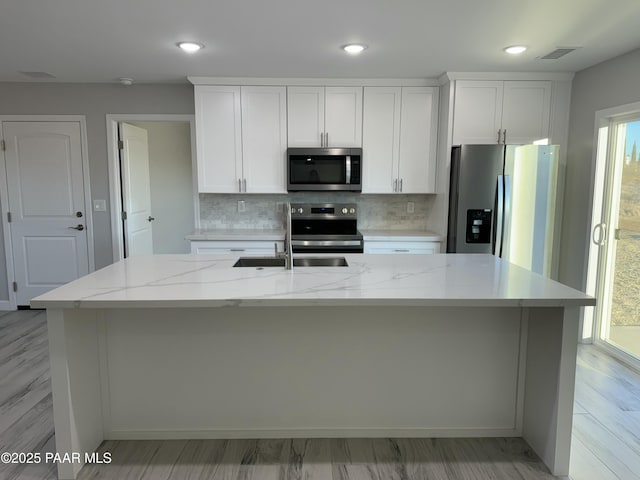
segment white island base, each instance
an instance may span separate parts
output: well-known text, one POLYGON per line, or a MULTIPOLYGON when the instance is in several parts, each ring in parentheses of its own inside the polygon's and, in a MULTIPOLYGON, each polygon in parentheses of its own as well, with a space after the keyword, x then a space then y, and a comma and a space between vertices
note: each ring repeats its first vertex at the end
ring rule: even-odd
MULTIPOLYGON (((105 299, 75 303, 79 308, 62 308, 64 301, 47 302, 56 443, 58 453, 93 452, 104 439, 251 438, 300 437, 441 437, 522 436, 555 475, 568 476, 578 327, 578 305, 591 302, 576 291, 564 306, 557 299, 535 300, 440 299, 332 300, 294 298, 289 306, 284 299, 226 301, 224 306, 203 307, 201 301, 191 299, 192 307, 179 306, 153 307, 151 301, 140 300, 136 309, 125 299, 109 308, 105 299)), ((74 479, 83 465, 65 463, 57 467, 60 479, 74 479)), ((316 268, 297 273, 278 273, 301 281, 316 268)), ((506 270, 513 269, 492 259, 490 264, 506 270)), ((364 268, 359 276, 366 281, 364 268)))

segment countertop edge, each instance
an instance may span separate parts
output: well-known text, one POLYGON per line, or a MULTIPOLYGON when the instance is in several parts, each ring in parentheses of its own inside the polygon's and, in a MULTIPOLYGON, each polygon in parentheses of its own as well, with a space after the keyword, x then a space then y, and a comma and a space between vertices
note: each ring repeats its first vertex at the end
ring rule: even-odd
POLYGON ((485 299, 471 298, 449 299, 327 299, 320 298, 286 299, 234 299, 214 300, 190 299, 174 300, 150 300, 114 301, 84 300, 68 301, 32 301, 30 305, 34 308, 61 309, 100 309, 175 308, 187 308, 260 307, 307 307, 311 306, 324 307, 363 307, 370 306, 445 307, 520 307, 524 308, 557 307, 572 307, 595 306, 596 302, 594 298, 590 298, 526 299, 485 299))

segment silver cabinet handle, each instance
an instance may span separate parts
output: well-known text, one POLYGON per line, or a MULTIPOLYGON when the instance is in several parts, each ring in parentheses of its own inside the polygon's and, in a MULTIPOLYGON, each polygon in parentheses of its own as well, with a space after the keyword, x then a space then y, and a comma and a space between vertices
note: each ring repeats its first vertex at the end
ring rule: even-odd
POLYGON ((247 186, 246 188, 247 183, 246 179, 247 178, 243 179, 243 190, 246 194, 247 190, 247 186))
POLYGON ((246 250, 242 248, 231 248, 230 251, 233 252, 243 252, 246 250))
POLYGON ((501 142, 501 134, 502 130, 500 129, 498 130, 497 143, 500 144, 501 142))
POLYGON ((396 179, 394 179, 393 190, 393 192, 397 192, 397 186, 398 180, 396 179))
POLYGON ((324 132, 320 132, 321 146, 322 148, 324 145, 324 132))
POLYGON ((242 188, 241 179, 238 179, 238 191, 241 192, 242 192, 242 188))
POLYGON ((403 179, 400 179, 400 192, 404 191, 403 190, 403 179))
POLYGON ((411 250, 405 249, 394 249, 394 252, 403 253, 407 253, 411 250))
POLYGON ((74 229, 79 231, 83 231, 85 227, 81 224, 79 224, 76 226, 67 227, 70 229, 74 229))
POLYGON ((329 143, 328 132, 325 132, 325 146, 328 147, 329 145, 329 143))

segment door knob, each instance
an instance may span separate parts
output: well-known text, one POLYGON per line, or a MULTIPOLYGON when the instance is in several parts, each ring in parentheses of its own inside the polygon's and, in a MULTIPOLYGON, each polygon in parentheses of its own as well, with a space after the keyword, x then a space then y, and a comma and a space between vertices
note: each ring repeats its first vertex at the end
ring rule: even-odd
POLYGON ((85 230, 84 229, 84 225, 80 224, 76 225, 78 226, 67 227, 70 229, 75 229, 81 231, 85 230))
POLYGON ((155 217, 149 216, 148 219, 149 222, 151 222, 155 220, 155 217))

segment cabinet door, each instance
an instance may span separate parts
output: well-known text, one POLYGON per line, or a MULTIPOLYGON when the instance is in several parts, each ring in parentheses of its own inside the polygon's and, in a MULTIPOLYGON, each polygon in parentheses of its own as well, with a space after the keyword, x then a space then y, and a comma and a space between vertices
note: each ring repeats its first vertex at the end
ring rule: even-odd
POLYGON ((328 140, 328 146, 345 147, 362 147, 362 107, 363 91, 362 87, 326 87, 325 92, 325 130, 328 140))
POLYGON ((403 87, 402 92, 399 164, 400 193, 435 193, 436 163, 436 150, 438 103, 438 89, 434 87, 403 87))
POLYGON ((225 193, 239 192, 238 181, 241 177, 242 159, 240 87, 230 86, 195 86, 196 137, 198 192, 225 193))
POLYGON ((242 86, 241 90, 242 112, 242 134, 243 180, 247 193, 286 193, 285 175, 286 139, 286 87, 246 87, 242 86))
POLYGON ((394 182, 398 177, 397 166, 399 154, 401 96, 401 87, 365 87, 363 105, 363 157, 362 161, 363 177, 362 193, 392 193, 394 182))
POLYGON ((527 144, 537 140, 545 139, 549 137, 551 97, 551 81, 505 81, 504 86, 504 93, 502 117, 502 127, 506 144, 527 144))
POLYGON ((498 136, 502 123, 503 81, 464 81, 458 80, 455 85, 453 144, 492 144, 499 143, 498 136))
POLYGON ((288 133, 288 145, 291 147, 321 147, 321 138, 324 133, 325 102, 324 95, 324 87, 287 87, 287 111, 288 133))

